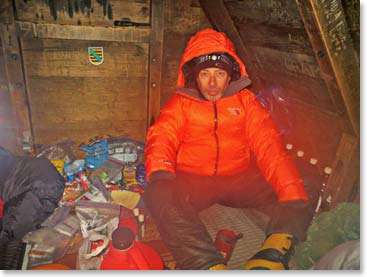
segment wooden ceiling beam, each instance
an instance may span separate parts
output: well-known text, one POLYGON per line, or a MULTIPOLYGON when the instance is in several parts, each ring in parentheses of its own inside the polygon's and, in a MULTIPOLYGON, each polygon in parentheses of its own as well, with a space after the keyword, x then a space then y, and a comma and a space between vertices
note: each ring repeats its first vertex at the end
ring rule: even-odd
POLYGON ((338 106, 334 82, 336 83, 343 99, 354 133, 359 137, 360 122, 359 118, 360 114, 360 95, 359 62, 353 44, 342 5, 341 0, 297 0, 298 7, 311 43, 313 47, 322 72, 323 76, 333 100, 338 106))
POLYGON ((245 46, 238 31, 233 22, 227 9, 224 4, 223 0, 199 0, 201 6, 204 11, 210 22, 217 31, 223 32, 231 39, 235 46, 238 56, 242 59, 246 66, 250 79, 255 83, 257 83, 258 77, 254 71, 255 67, 253 66, 250 58, 251 56, 245 46))

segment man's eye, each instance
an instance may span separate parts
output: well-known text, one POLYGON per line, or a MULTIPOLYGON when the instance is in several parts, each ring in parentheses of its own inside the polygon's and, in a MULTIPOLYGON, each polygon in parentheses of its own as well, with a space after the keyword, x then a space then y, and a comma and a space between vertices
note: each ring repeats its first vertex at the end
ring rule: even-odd
POLYGON ((208 77, 209 74, 206 72, 201 72, 200 75, 200 77, 204 78, 208 77))
POLYGON ((221 78, 225 77, 226 73, 227 72, 222 71, 218 71, 220 72, 217 72, 217 77, 221 77, 221 78))

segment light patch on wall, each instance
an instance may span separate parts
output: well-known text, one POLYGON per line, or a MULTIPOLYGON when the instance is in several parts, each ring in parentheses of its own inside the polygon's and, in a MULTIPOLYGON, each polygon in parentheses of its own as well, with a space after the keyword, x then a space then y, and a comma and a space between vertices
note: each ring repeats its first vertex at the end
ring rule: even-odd
POLYGON ((104 60, 103 47, 88 47, 88 53, 89 61, 94 65, 98 65, 102 64, 104 60))

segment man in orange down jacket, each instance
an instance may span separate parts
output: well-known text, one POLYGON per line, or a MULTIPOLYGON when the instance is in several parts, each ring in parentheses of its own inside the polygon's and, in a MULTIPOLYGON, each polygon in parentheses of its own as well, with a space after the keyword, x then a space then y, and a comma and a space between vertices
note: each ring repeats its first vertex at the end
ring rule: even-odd
POLYGON ((269 113, 262 106, 248 87, 250 83, 245 66, 236 53, 233 44, 225 34, 208 28, 195 34, 189 41, 183 54, 178 73, 177 90, 162 109, 156 123, 148 129, 145 152, 148 185, 145 195, 146 204, 156 223, 161 236, 177 261, 177 269, 226 269, 225 261, 214 244, 208 232, 198 216, 198 212, 216 203, 233 207, 256 207, 273 204, 271 218, 266 231, 266 238, 260 251, 246 262, 243 269, 288 269, 288 263, 294 248, 294 244, 306 239, 306 231, 312 219, 315 204, 305 179, 301 176, 295 163, 281 142, 280 133, 275 126, 269 113))

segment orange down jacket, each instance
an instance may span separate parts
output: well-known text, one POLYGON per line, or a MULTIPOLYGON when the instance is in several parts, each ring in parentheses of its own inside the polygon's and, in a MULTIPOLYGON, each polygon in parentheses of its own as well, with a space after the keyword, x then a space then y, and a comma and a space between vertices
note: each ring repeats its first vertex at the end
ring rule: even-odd
POLYGON ((145 152, 147 176, 149 180, 153 172, 169 172, 174 176, 176 170, 200 175, 212 176, 217 175, 230 175, 243 172, 248 166, 250 161, 250 150, 254 153, 259 167, 266 179, 278 196, 278 200, 282 202, 291 200, 308 199, 300 176, 292 159, 285 150, 280 138, 280 133, 276 128, 269 114, 261 105, 251 91, 246 88, 250 82, 247 76, 245 66, 235 52, 233 44, 224 33, 217 32, 211 29, 206 29, 197 33, 189 41, 183 54, 178 73, 177 90, 168 102, 162 109, 154 125, 148 129, 145 152), (185 88, 182 66, 187 62, 196 57, 214 52, 225 52, 231 55, 240 66, 241 74, 240 80, 232 82, 225 91, 222 98, 214 102, 203 99, 197 90, 185 88))

